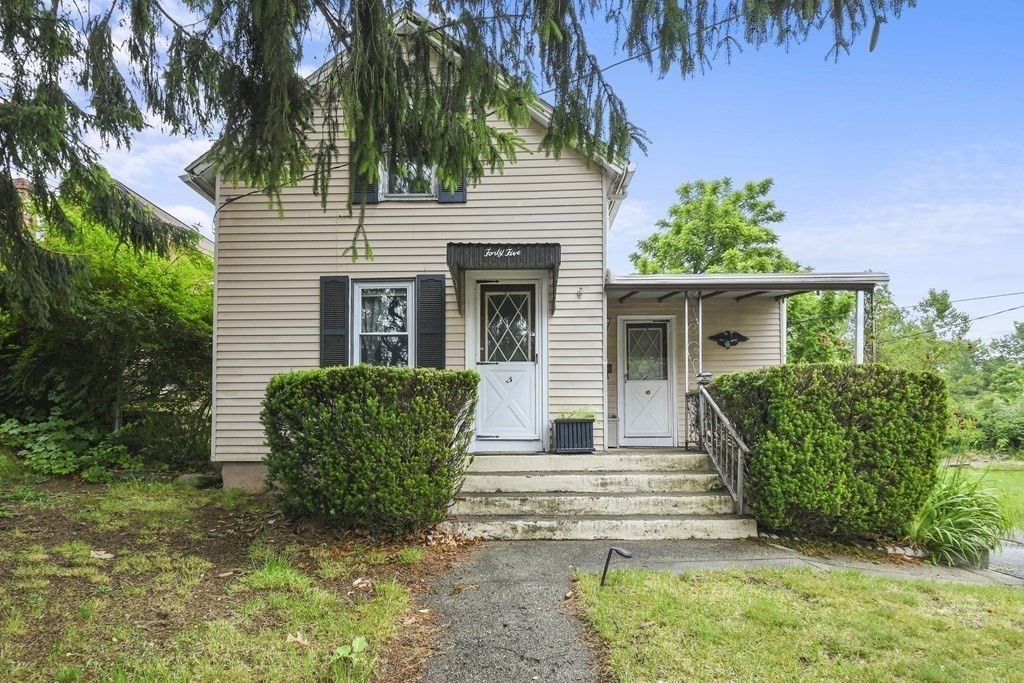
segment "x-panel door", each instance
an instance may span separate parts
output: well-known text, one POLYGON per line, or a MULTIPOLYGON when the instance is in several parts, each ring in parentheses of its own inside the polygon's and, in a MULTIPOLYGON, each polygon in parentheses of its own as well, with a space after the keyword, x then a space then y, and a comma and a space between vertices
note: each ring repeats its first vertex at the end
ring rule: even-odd
POLYGON ((532 284, 480 284, 479 289, 480 338, 476 365, 482 379, 478 414, 477 439, 531 441, 541 439, 539 412, 540 403, 538 363, 536 286, 532 284))
POLYGON ((620 343, 624 344, 622 428, 625 445, 673 445, 674 423, 673 365, 671 355, 671 328, 668 320, 625 322, 620 343))

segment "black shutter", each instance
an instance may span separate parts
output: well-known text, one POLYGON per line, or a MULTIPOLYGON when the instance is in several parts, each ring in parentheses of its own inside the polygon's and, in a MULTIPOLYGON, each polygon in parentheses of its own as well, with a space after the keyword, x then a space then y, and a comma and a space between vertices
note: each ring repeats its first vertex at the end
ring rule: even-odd
POLYGON ((438 190, 438 203, 466 203, 467 199, 467 186, 465 173, 463 171, 461 182, 450 192, 442 181, 438 190))
POLYGON ((446 286, 444 274, 431 274, 416 276, 416 366, 440 369, 445 369, 445 292, 446 286))
MULTIPOLYGON (((375 204, 379 203, 379 180, 371 182, 360 176, 354 166, 350 168, 352 196, 352 200, 354 204, 375 204)), ((349 158, 351 163, 352 155, 350 146, 350 151, 349 158)))
POLYGON ((320 366, 349 365, 348 325, 349 321, 349 276, 321 276, 321 347, 320 366))

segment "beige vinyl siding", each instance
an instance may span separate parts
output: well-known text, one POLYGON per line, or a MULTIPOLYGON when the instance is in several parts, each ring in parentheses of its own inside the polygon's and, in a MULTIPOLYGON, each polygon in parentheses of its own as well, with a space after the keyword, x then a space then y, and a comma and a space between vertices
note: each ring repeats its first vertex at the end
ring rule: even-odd
MULTIPOLYGON (((755 369, 780 364, 782 360, 780 305, 770 296, 747 299, 737 302, 734 297, 725 294, 703 301, 703 369, 715 375, 734 371, 755 369), (707 338, 725 330, 739 331, 750 339, 728 350, 707 338)), ((685 320, 683 295, 678 295, 659 304, 656 299, 646 300, 628 299, 620 304, 617 296, 611 296, 608 301, 609 316, 608 357, 613 369, 608 378, 608 411, 610 416, 618 416, 618 382, 619 376, 617 331, 619 316, 675 316, 676 378, 676 392, 679 439, 684 433, 683 397, 685 393, 686 369, 690 367, 685 358, 685 320)), ((691 390, 695 385, 696 378, 691 371, 689 378, 691 390)))
MULTIPOLYGON (((354 262, 342 252, 351 244, 357 218, 347 216, 345 204, 349 179, 346 168, 336 171, 326 213, 308 181, 283 192, 284 217, 259 194, 239 199, 221 209, 217 223, 217 316, 214 437, 215 461, 254 461, 266 454, 259 414, 266 382, 277 373, 319 365, 319 278, 324 275, 411 280, 418 274, 444 273, 447 279, 446 362, 449 369, 465 367, 465 318, 457 311, 452 281, 445 262, 447 242, 558 242, 563 247, 555 313, 549 319, 549 416, 580 407, 599 410, 603 403, 603 231, 603 172, 567 151, 560 160, 526 152, 502 174, 487 175, 478 186, 469 186, 467 204, 439 204, 433 201, 387 200, 366 208, 365 225, 376 259, 354 262)), ((536 126, 520 132, 532 149, 538 145, 543 131, 536 126)), ((219 189, 221 202, 246 191, 223 183, 219 189)), ((603 428, 595 425, 597 447, 603 448, 603 428)))

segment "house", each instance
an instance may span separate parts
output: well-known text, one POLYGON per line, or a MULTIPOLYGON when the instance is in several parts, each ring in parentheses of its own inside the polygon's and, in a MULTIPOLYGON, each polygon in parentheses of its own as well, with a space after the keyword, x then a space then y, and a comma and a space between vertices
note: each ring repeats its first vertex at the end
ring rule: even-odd
MULTIPOLYGON (((707 456, 682 449, 702 446, 685 400, 700 376, 785 363, 786 297, 803 291, 857 290, 863 339, 865 302, 887 276, 878 273, 733 275, 615 276, 607 271, 607 237, 633 177, 633 167, 609 161, 589 165, 570 149, 557 159, 536 152, 473 185, 446 192, 426 172, 421 183, 406 183, 385 173, 378 187, 368 186, 364 225, 376 258, 354 262, 346 253, 358 219, 347 215, 348 167, 335 174, 326 212, 308 180, 282 191, 283 215, 268 205, 265 197, 217 178, 202 158, 190 165, 182 179, 216 206, 213 433, 212 458, 222 464, 225 487, 256 487, 264 484, 264 436, 259 417, 266 382, 277 373, 326 365, 367 363, 477 370, 482 376, 473 448, 478 455, 455 513, 480 523, 459 528, 493 537, 733 537, 753 534, 753 523, 736 516, 735 491, 724 487, 707 456), (576 409, 594 411, 594 456, 550 456, 551 421, 576 409)), ((532 150, 541 142, 547 112, 541 107, 521 135, 532 150)))
POLYGON ((122 193, 131 198, 150 211, 161 220, 180 229, 197 233, 196 249, 209 256, 213 257, 214 247, 213 241, 199 233, 194 226, 187 225, 179 219, 122 182, 115 179, 114 183, 122 193))

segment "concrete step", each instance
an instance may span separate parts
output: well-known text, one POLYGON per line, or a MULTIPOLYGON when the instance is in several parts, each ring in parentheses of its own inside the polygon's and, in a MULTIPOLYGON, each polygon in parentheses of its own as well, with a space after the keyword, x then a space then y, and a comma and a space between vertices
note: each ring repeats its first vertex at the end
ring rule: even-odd
POLYGON ((723 488, 716 472, 665 473, 644 471, 611 473, 579 471, 531 471, 527 472, 508 472, 468 473, 462 488, 462 494, 481 493, 523 493, 564 492, 579 493, 700 492, 715 491, 723 488))
POLYGON ((679 451, 665 451, 631 452, 626 451, 619 453, 568 455, 532 454, 477 454, 468 470, 474 473, 500 472, 583 471, 595 472, 608 471, 680 471, 711 470, 713 466, 708 455, 702 453, 679 451))
POLYGON ((463 536, 497 540, 586 540, 601 539, 634 540, 721 539, 736 539, 756 536, 756 524, 752 518, 722 515, 718 516, 624 516, 620 517, 598 516, 551 517, 479 517, 451 520, 442 525, 446 531, 463 536))
POLYGON ((481 515, 486 516, 513 516, 518 518, 538 516, 581 515, 649 515, 654 516, 731 514, 734 509, 733 499, 726 493, 628 493, 572 494, 544 493, 525 495, 521 493, 488 493, 468 494, 458 497, 450 513, 455 516, 481 515))

